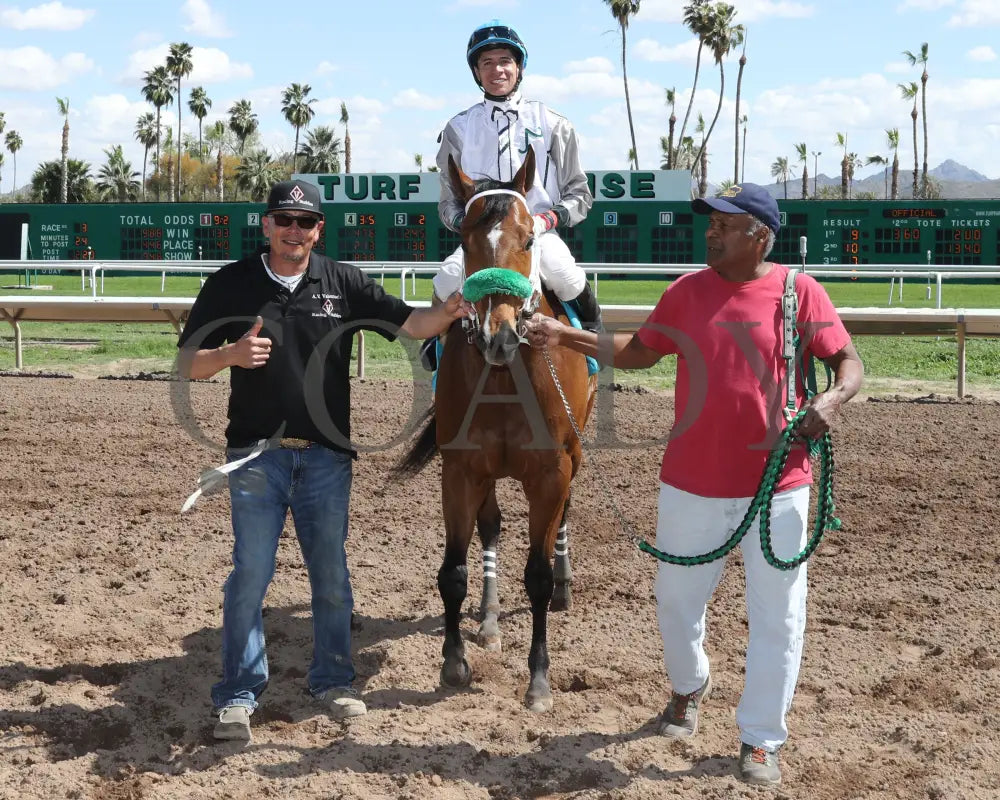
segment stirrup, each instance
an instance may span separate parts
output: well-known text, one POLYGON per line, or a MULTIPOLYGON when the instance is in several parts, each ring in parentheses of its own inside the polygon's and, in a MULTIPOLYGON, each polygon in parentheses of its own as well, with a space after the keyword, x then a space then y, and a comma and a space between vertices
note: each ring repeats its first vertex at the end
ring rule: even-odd
POLYGON ((432 372, 436 372, 438 365, 437 349, 438 341, 438 336, 428 338, 424 341, 419 350, 420 361, 425 370, 432 372))

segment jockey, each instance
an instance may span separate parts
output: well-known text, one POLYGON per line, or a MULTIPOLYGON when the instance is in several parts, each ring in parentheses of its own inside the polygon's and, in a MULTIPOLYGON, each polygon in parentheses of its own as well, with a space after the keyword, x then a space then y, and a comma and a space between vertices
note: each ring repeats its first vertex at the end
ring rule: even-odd
MULTIPOLYGON (((519 88, 529 57, 525 46, 515 30, 495 19, 474 30, 467 45, 467 63, 485 99, 452 118, 439 138, 440 147, 435 160, 442 176, 438 213, 443 224, 458 233, 465 214, 464 205, 456 198, 449 181, 448 156, 473 180, 488 178, 509 183, 522 164, 529 145, 535 149, 536 175, 526 200, 535 220, 535 247, 540 249, 540 270, 543 281, 561 300, 574 302, 583 327, 597 332, 602 329, 600 308, 584 273, 557 232, 558 227, 572 226, 584 220, 594 201, 580 162, 577 136, 569 121, 538 101, 522 99, 519 88)), ((442 269, 434 278, 434 304, 462 287, 465 272, 461 246, 443 262, 442 269)), ((426 367, 436 368, 436 339, 426 342, 420 353, 426 367)))

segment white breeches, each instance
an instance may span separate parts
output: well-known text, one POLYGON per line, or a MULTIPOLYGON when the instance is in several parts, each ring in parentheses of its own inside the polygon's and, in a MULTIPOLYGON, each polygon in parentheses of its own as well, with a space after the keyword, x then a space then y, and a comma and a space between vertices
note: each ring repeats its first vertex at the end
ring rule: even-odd
MULTIPOLYGON (((533 246, 540 249, 539 269, 543 281, 557 296, 561 300, 573 300, 582 292, 586 283, 586 274, 577 264, 569 249, 556 232, 550 231, 539 236, 533 246)), ((435 295, 442 300, 461 288, 464 281, 464 255, 460 246, 442 263, 442 268, 433 279, 435 295)))
MULTIPOLYGON (((807 564, 786 572, 770 566, 762 555, 758 522, 756 518, 740 544, 744 561, 749 632, 744 690, 735 716, 744 743, 774 751, 787 740, 786 714, 791 706, 801 659, 806 618, 807 564)), ((674 691, 685 695, 700 688, 709 674, 709 660, 704 649, 706 606, 722 575, 725 558, 692 567, 660 563, 655 584, 657 615, 663 642, 664 662, 674 691)), ((704 498, 661 483, 658 505, 656 548, 675 555, 696 555, 716 549, 739 526, 752 498, 704 498)), ((803 486, 774 495, 771 519, 771 544, 778 558, 790 559, 804 548, 809 507, 810 486, 803 486)), ((724 646, 739 648, 736 642, 725 642, 724 646)))

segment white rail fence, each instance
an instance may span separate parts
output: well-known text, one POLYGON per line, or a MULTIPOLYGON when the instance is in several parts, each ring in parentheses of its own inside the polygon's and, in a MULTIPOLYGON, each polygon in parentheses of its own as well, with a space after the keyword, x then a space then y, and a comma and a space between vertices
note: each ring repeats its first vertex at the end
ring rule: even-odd
MULTIPOLYGON (((195 298, 169 297, 48 296, 15 295, 0 297, 0 318, 8 321, 14 329, 15 367, 23 369, 23 344, 21 323, 31 321, 68 322, 90 321, 111 322, 169 322, 179 332, 193 304, 195 298)), ((933 309, 839 308, 838 312, 851 334, 889 335, 914 334, 956 336, 958 361, 957 395, 964 398, 966 382, 966 339, 971 336, 1000 337, 1000 309, 933 309)), ((654 306, 603 305, 605 324, 611 329, 634 330, 647 318, 654 306)), ((358 375, 363 378, 365 371, 365 354, 363 333, 358 333, 358 375)), ((414 301, 414 305, 426 306, 428 301, 414 301)))
MULTIPOLYGON (((167 275, 197 275, 203 278, 230 262, 224 261, 42 261, 0 260, 0 272, 56 271, 80 273, 81 291, 86 292, 89 286, 91 298, 104 294, 106 276, 116 273, 158 273, 161 277, 160 293, 165 294, 167 275)), ((951 266, 945 269, 932 266, 901 266, 891 264, 833 265, 805 264, 804 269, 815 278, 889 278, 888 305, 892 305, 894 292, 902 302, 904 279, 926 281, 927 294, 929 300, 933 281, 936 308, 943 308, 943 285, 946 280, 979 279, 1000 279, 1000 266, 951 266)), ((399 295, 404 300, 416 297, 418 276, 431 277, 440 270, 440 262, 421 263, 392 261, 370 262, 350 262, 370 275, 378 276, 383 285, 386 278, 399 278, 399 295)), ((651 279, 673 277, 703 269, 707 265, 677 264, 634 264, 580 263, 581 268, 592 278, 595 293, 599 297, 601 276, 644 275, 651 279)))

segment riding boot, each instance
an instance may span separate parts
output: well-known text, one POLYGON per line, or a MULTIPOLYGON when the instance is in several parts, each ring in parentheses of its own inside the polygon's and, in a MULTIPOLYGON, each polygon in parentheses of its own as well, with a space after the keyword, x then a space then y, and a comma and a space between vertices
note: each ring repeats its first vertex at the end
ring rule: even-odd
POLYGON ((420 361, 422 365, 427 371, 434 372, 438 369, 438 365, 437 350, 438 336, 428 338, 424 341, 419 350, 420 361))
POLYGON ((580 294, 572 301, 578 313, 582 328, 593 332, 600 333, 604 331, 600 307, 589 282, 586 282, 580 294))

